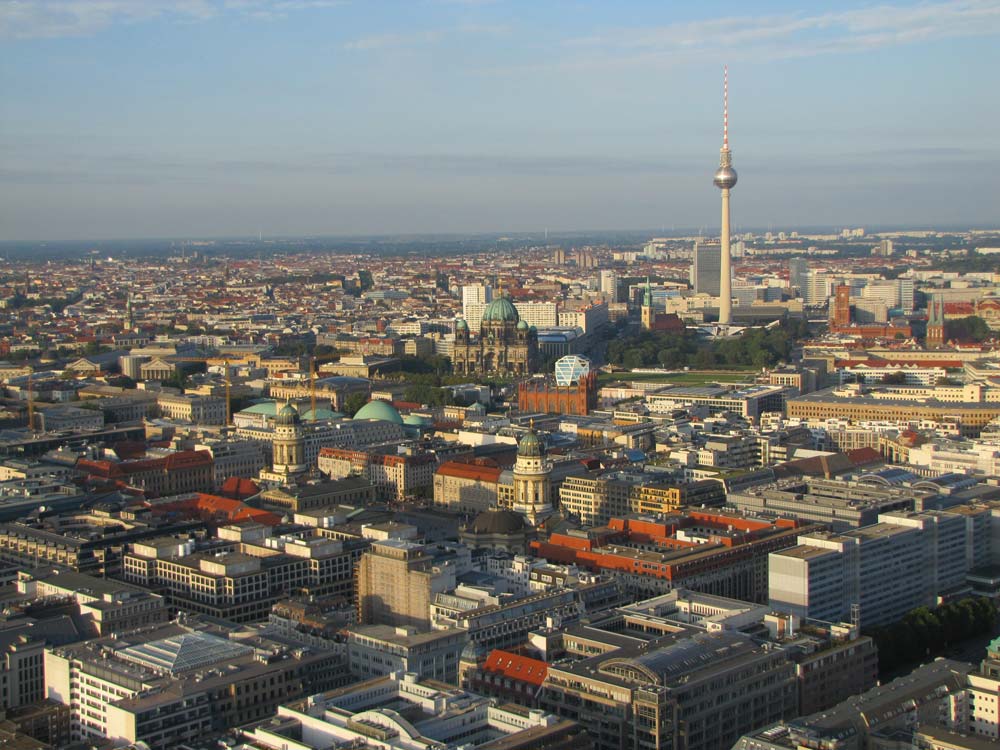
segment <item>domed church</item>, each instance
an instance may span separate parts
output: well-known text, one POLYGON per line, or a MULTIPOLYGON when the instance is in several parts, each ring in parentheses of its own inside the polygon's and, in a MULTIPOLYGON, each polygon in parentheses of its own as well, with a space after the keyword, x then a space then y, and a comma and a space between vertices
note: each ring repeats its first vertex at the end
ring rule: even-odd
POLYGON ((478 337, 471 334, 467 321, 459 319, 456 324, 456 335, 452 359, 453 373, 463 375, 478 375, 525 376, 534 373, 539 365, 537 330, 521 320, 515 306, 505 294, 501 293, 484 310, 478 337))

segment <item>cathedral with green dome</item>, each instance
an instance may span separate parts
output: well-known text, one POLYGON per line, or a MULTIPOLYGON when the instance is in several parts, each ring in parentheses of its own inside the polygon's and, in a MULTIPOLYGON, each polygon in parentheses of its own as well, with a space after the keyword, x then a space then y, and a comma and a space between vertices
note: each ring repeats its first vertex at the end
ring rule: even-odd
POLYGON ((452 361, 454 374, 472 375, 526 376, 535 372, 538 366, 538 344, 537 331, 522 321, 515 306, 505 294, 501 293, 484 309, 478 335, 472 334, 466 321, 460 319, 456 325, 456 335, 452 361))

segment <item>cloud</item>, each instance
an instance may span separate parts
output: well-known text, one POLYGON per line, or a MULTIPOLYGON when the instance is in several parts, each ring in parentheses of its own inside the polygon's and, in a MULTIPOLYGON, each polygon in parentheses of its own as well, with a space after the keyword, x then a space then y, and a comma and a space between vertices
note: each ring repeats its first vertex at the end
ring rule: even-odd
POLYGON ((564 48, 579 52, 584 57, 566 62, 575 66, 591 61, 596 64, 649 64, 709 54, 717 58, 720 51, 746 58, 784 58, 859 51, 927 40, 1000 34, 1000 3, 995 0, 959 0, 955 2, 928 2, 910 6, 884 4, 865 8, 817 14, 800 13, 752 16, 732 16, 652 27, 612 29, 598 34, 564 40, 564 48))
POLYGON ((184 22, 205 21, 225 13, 239 13, 252 18, 265 19, 279 18, 296 11, 331 8, 343 4, 345 0, 0 0, 0 38, 53 38, 91 35, 113 25, 139 23, 162 19, 184 22))

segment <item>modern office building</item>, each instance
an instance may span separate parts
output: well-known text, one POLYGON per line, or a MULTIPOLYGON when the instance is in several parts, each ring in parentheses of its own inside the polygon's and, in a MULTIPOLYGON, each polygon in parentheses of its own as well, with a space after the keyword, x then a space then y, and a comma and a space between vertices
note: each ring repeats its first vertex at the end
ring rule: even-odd
POLYGON ((206 736, 217 736, 233 727, 271 716, 281 703, 338 685, 344 670, 339 656, 332 653, 291 647, 259 636, 243 639, 227 638, 225 629, 193 624, 173 624, 70 645, 47 648, 44 655, 46 697, 69 707, 73 741, 112 741, 117 746, 144 741, 152 750, 169 750, 206 736))
POLYGON ((923 504, 932 502, 937 495, 935 489, 897 486, 887 486, 883 484, 835 479, 809 478, 800 480, 788 480, 775 485, 766 485, 728 493, 726 504, 740 512, 759 515, 792 518, 825 524, 837 532, 876 524, 881 513, 922 509, 923 504))
POLYGON ((693 253, 693 262, 691 272, 691 280, 695 294, 706 294, 713 297, 718 297, 720 288, 721 260, 720 247, 713 243, 696 242, 693 253))
POLYGON ((458 667, 462 651, 468 641, 467 633, 461 629, 451 628, 419 631, 411 627, 394 627, 387 625, 359 625, 346 628, 348 664, 352 675, 363 680, 404 672, 413 673, 424 679, 432 679, 457 685, 458 667))
POLYGON ((497 705, 496 701, 435 680, 422 680, 412 673, 388 675, 279 706, 276 718, 244 727, 240 731, 241 747, 264 750, 327 750, 334 748, 368 748, 382 750, 463 750, 474 747, 478 750, 594 750, 588 735, 578 724, 538 710, 528 710, 512 704, 497 705))
POLYGON ((715 750, 729 747, 748 731, 794 715, 797 698, 794 666, 780 649, 758 643, 743 633, 731 631, 694 634, 679 628, 677 632, 650 643, 624 632, 617 638, 597 636, 591 644, 591 656, 575 660, 566 659, 550 665, 544 680, 541 707, 586 726, 599 750, 644 750, 648 748, 675 748, 686 750, 715 750))
POLYGON ((918 513, 887 513, 880 515, 877 524, 842 533, 816 532, 800 535, 797 546, 771 553, 769 560, 769 599, 772 606, 804 618, 833 622, 852 621, 868 627, 893 623, 918 606, 937 606, 941 598, 964 587, 969 570, 990 564, 991 514, 989 508, 966 508, 918 513))

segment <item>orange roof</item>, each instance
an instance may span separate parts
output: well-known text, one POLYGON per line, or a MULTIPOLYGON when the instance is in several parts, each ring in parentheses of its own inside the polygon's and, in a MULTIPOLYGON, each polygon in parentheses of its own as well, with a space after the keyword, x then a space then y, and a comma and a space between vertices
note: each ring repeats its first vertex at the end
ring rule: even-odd
POLYGON ((223 484, 220 491, 223 496, 233 498, 240 500, 256 495, 260 491, 258 486, 252 479, 237 477, 228 477, 223 484))
POLYGON ((484 668, 492 672, 498 672, 511 679, 532 684, 537 686, 541 686, 547 674, 548 664, 543 661, 527 657, 507 651, 494 649, 487 658, 484 668))
POLYGON ((493 467, 477 465, 453 461, 444 462, 435 473, 445 476, 455 477, 495 483, 499 481, 501 469, 493 467))

